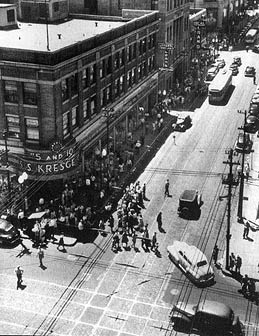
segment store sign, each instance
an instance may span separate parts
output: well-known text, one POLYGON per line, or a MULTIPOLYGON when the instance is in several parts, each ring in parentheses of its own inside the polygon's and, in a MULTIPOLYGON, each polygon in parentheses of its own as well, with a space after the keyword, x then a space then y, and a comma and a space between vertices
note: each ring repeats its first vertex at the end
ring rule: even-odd
POLYGON ((45 175, 56 175, 65 173, 77 167, 78 165, 79 153, 74 146, 65 149, 59 153, 57 153, 50 151, 30 151, 26 152, 26 156, 21 156, 18 161, 19 169, 24 171, 31 175, 38 175, 36 176, 45 175))

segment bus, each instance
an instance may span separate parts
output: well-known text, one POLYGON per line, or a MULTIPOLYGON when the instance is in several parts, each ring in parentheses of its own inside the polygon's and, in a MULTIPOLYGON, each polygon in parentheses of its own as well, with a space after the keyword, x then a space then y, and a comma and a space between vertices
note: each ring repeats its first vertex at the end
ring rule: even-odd
POLYGON ((245 42, 248 44, 252 44, 256 42, 257 35, 258 31, 257 29, 250 29, 247 33, 245 37, 245 42))
POLYGON ((216 76, 213 80, 209 86, 208 94, 209 96, 209 103, 211 104, 215 103, 219 103, 224 100, 226 94, 228 90, 232 84, 232 71, 230 70, 221 70, 216 76))

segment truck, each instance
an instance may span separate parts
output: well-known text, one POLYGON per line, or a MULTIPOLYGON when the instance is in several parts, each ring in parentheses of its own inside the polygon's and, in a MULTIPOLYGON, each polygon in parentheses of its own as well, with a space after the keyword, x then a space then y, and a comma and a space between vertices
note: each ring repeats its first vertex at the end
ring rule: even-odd
POLYGON ((238 316, 235 315, 231 307, 223 303, 214 301, 205 300, 196 305, 186 304, 180 302, 173 307, 170 316, 170 320, 173 324, 173 327, 175 331, 187 333, 197 333, 202 335, 219 336, 244 336, 243 324, 240 321, 238 316))

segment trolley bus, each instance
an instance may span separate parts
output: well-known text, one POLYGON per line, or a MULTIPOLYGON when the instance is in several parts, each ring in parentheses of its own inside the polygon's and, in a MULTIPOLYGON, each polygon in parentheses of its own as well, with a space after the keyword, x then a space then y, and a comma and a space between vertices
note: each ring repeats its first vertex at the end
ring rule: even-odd
POLYGON ((209 102, 210 104, 219 103, 223 101, 228 90, 232 84, 232 72, 231 70, 225 71, 227 70, 223 70, 218 73, 209 86, 209 89, 208 93, 209 97, 209 102))
POLYGON ((245 42, 248 44, 252 44, 256 42, 257 35, 258 31, 257 29, 250 29, 247 33, 245 37, 245 42))

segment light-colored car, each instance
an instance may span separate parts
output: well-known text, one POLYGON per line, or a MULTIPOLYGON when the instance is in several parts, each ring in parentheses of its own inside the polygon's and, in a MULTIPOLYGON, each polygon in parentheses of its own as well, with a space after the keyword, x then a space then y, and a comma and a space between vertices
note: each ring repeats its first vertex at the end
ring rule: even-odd
POLYGON ((225 65, 226 64, 224 59, 216 59, 215 63, 219 68, 223 68, 225 65))
POLYGON ((219 71, 219 69, 218 65, 215 64, 213 65, 208 69, 206 77, 204 82, 207 84, 209 84, 215 77, 219 71))
POLYGON ((212 267, 210 266, 206 257, 196 246, 189 245, 185 242, 178 241, 174 241, 172 245, 168 246, 167 249, 170 260, 174 262, 182 271, 194 284, 202 286, 203 285, 208 285, 214 282, 214 273, 212 267))
POLYGON ((250 153, 253 145, 253 143, 250 138, 250 135, 247 133, 245 133, 245 137, 243 132, 240 132, 236 141, 235 146, 235 151, 239 153, 242 153, 244 151, 246 153, 250 153))

